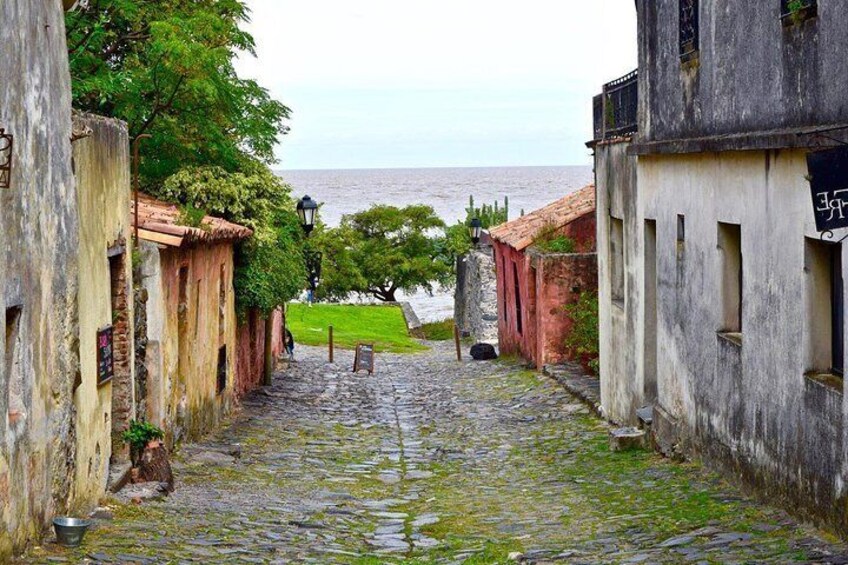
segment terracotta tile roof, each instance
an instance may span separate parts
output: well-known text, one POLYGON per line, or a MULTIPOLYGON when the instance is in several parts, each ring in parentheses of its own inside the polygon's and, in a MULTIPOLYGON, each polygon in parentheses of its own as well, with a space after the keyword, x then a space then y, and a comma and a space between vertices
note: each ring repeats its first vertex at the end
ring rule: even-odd
MULTIPOLYGON (((242 240, 251 236, 253 232, 248 228, 213 216, 205 216, 202 222, 203 228, 185 226, 179 224, 181 212, 176 206, 156 199, 146 194, 139 194, 139 201, 138 226, 140 239, 174 247, 184 247, 199 243, 205 243, 242 240)), ((134 201, 131 206, 131 223, 135 228, 135 206, 134 201)))
POLYGON ((595 211, 595 187, 591 184, 544 207, 509 222, 495 227, 490 230, 490 235, 492 239, 508 245, 520 251, 532 245, 534 241, 544 227, 548 224, 554 224, 558 229, 586 215, 595 211))

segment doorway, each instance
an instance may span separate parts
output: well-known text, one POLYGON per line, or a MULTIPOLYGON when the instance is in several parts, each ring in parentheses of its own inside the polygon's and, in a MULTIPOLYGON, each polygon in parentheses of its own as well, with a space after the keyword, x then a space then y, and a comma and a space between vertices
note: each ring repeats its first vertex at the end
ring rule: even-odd
POLYGON ((656 220, 645 220, 644 235, 644 286, 645 318, 643 391, 645 404, 654 404, 658 396, 657 371, 657 350, 658 346, 657 335, 657 249, 656 220))

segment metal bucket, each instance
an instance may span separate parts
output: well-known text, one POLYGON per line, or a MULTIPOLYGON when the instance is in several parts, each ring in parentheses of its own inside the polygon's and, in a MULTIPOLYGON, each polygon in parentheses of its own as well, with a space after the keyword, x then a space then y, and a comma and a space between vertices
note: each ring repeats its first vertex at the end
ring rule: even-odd
POLYGON ((81 544, 85 533, 92 523, 88 520, 65 517, 61 517, 53 519, 53 523, 57 538, 59 544, 70 547, 75 547, 81 544))

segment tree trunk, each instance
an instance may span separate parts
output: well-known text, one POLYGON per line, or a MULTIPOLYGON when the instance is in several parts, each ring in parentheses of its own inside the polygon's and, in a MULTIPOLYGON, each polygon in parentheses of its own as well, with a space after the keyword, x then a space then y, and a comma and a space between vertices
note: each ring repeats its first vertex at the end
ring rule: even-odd
POLYGON ((374 297, 383 302, 396 302, 396 298, 395 295, 396 289, 392 288, 386 289, 382 288, 371 291, 374 297))

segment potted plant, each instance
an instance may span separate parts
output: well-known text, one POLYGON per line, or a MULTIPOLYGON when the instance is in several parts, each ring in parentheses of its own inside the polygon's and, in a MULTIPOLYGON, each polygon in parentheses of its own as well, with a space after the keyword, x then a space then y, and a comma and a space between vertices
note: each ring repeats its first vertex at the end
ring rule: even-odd
POLYGON ((133 467, 137 467, 141 458, 143 452, 146 447, 158 447, 161 441, 164 437, 164 431, 156 426, 144 421, 132 420, 127 430, 122 433, 122 440, 130 446, 130 456, 133 467))

